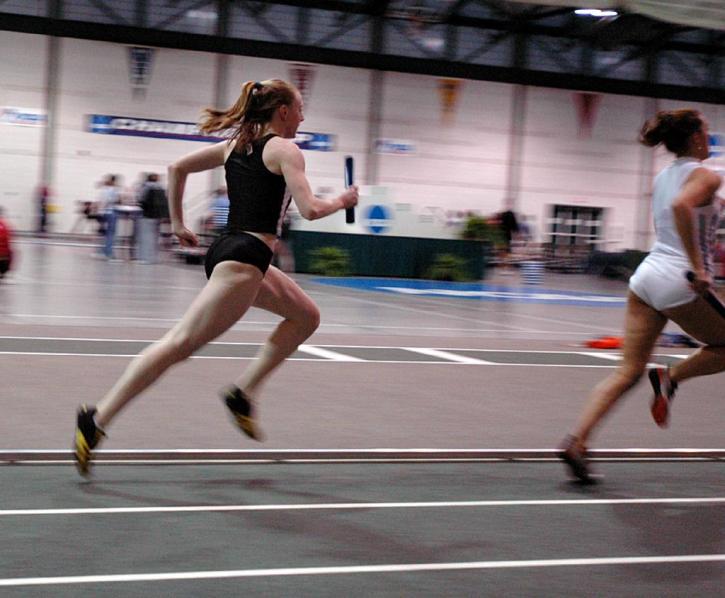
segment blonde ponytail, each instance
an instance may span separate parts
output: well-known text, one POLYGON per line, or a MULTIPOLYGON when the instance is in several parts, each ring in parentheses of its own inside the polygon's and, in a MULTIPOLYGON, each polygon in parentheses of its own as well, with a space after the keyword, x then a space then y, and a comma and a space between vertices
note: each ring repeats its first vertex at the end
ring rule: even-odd
POLYGON ((237 147, 242 147, 260 136, 265 125, 271 121, 277 108, 282 105, 291 105, 295 98, 296 88, 291 84, 278 79, 274 79, 261 82, 246 81, 242 86, 241 94, 233 105, 226 110, 219 110, 212 108, 205 108, 199 127, 202 132, 208 134, 219 131, 235 129, 230 139, 237 141, 237 147))

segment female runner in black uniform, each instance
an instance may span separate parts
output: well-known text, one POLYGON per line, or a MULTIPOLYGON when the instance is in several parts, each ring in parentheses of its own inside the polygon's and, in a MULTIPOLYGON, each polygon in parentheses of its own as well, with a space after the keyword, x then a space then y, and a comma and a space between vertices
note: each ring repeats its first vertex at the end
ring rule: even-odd
POLYGON ((93 450, 105 434, 104 429, 127 403, 153 383, 171 366, 185 359, 231 327, 252 306, 267 310, 283 318, 252 363, 234 384, 223 392, 224 400, 242 431, 253 439, 262 439, 254 418, 254 400, 267 376, 316 330, 319 323, 319 309, 294 281, 270 264, 276 242, 291 195, 304 219, 314 220, 357 205, 358 189, 353 186, 336 198, 325 200, 314 196, 306 177, 303 153, 292 141, 303 118, 303 102, 299 91, 291 84, 277 79, 244 84, 238 101, 226 111, 207 109, 200 127, 206 133, 234 128, 233 138, 182 157, 168 168, 170 217, 174 233, 183 246, 198 246, 197 236, 184 225, 182 203, 187 174, 224 166, 230 201, 230 210, 227 229, 208 249, 205 266, 208 282, 181 319, 165 336, 138 355, 96 407, 82 405, 78 412, 75 439, 75 456, 79 473, 88 474, 93 450))

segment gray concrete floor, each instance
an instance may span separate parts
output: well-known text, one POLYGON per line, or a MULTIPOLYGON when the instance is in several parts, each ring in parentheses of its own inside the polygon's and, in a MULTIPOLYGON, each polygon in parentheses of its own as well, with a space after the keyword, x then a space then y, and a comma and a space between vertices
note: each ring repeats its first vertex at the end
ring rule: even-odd
MULTIPOLYGON (((70 465, 0 467, 0 596, 112 595, 117 596, 246 594, 264 596, 399 596, 720 595, 725 571, 721 527, 724 492, 721 463, 598 463, 606 479, 591 489, 569 484, 557 463, 499 463, 277 464, 156 466, 99 464, 91 482, 79 481, 70 465), (465 570, 322 571, 321 567, 467 563, 465 570), (243 512, 143 512, 150 506, 252 506, 243 512), (17 509, 102 508, 131 506, 143 511, 116 514, 39 512, 18 513, 17 509), (105 578, 72 581, 68 576, 180 573, 191 572, 187 580, 105 578), (534 504, 410 506, 413 501, 540 501, 534 504), (258 505, 341 504, 337 509, 259 511, 258 505), (632 557, 678 557, 701 554, 690 562, 633 562, 632 557), (361 509, 344 504, 401 502, 398 507, 361 509), (193 572, 227 572, 229 578, 203 579, 193 572), (575 504, 570 501, 594 499, 610 502, 575 504), (62 577, 48 584, 28 579, 62 577), (612 499, 643 499, 641 505, 612 499), (625 558, 619 564, 596 559, 625 558)), ((278 320, 254 309, 204 354, 177 367, 130 406, 111 427, 105 449, 158 449, 553 448, 574 422, 590 389, 617 364, 581 346, 587 338, 621 333, 622 309, 486 302, 380 294, 318 285, 310 276, 294 276, 320 306, 324 322, 309 343, 362 361, 335 361, 302 352, 285 364, 266 386, 260 413, 267 440, 262 446, 240 436, 227 419, 215 391, 235 377, 278 320), (487 363, 456 363, 410 349, 442 349, 487 363)), ((97 401, 144 343, 157 339, 176 321, 204 283, 203 269, 171 260, 154 266, 93 260, 90 247, 24 240, 18 244, 18 269, 0 284, 0 409, 3 416, 0 450, 69 449, 76 404, 97 401)), ((704 378, 682 386, 669 430, 661 431, 649 420, 647 385, 638 385, 596 438, 597 448, 722 448, 720 378, 704 378)), ((545 287, 624 295, 625 283, 577 275, 546 275, 545 287)), ((654 360, 664 363, 691 349, 660 349, 654 360)), ((516 274, 490 280, 518 287, 516 274)))

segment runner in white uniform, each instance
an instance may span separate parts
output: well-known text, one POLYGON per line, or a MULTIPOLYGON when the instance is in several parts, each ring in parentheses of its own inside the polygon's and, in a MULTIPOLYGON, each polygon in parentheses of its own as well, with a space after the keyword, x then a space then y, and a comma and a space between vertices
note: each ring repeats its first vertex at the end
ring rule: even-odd
MULTIPOLYGON (((693 268, 676 227, 672 204, 678 196, 684 184, 695 170, 703 167, 698 159, 684 157, 677 159, 658 174, 654 181, 653 204, 656 241, 650 252, 629 281, 629 288, 642 300, 659 311, 678 306, 693 301, 697 295, 685 278, 684 273, 693 268)), ((722 199, 715 197, 711 204, 693 209, 693 236, 701 254, 703 264, 709 276, 713 275, 712 253, 722 208, 722 199)))
POLYGON ((674 321, 686 332, 705 345, 690 357, 670 368, 653 368, 648 375, 654 391, 651 409, 654 420, 661 427, 667 427, 670 407, 678 383, 689 378, 725 371, 725 320, 702 296, 711 288, 713 270, 712 255, 723 203, 716 193, 722 181, 720 176, 701 164, 709 155, 707 124, 699 113, 693 110, 676 110, 659 113, 641 128, 640 142, 653 148, 661 143, 677 158, 654 178, 653 206, 656 241, 650 253, 630 279, 622 363, 618 369, 594 388, 574 433, 566 437, 559 449, 559 455, 574 476, 584 482, 592 482, 588 465, 586 444, 592 431, 618 401, 643 375, 657 339, 668 320, 674 321), (691 270, 695 278, 690 284, 684 276, 691 270))

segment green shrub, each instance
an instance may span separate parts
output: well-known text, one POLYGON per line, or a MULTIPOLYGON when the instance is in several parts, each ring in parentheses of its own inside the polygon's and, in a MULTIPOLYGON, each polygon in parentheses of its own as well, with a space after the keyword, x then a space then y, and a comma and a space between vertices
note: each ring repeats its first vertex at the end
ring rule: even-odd
POLYGON ((433 263, 426 272, 426 277, 432 280, 436 280, 456 282, 460 282, 473 280, 468 271, 466 260, 459 256, 451 254, 437 254, 434 259, 433 263))
POLYGON ((469 216, 466 221, 461 235, 463 239, 483 241, 487 241, 495 245, 499 245, 503 240, 503 235, 499 227, 491 225, 483 218, 478 216, 469 216))
POLYGON ((348 252, 342 248, 330 246, 332 247, 322 247, 309 251, 310 261, 310 268, 311 272, 325 276, 347 276, 350 272, 350 257, 348 252))

